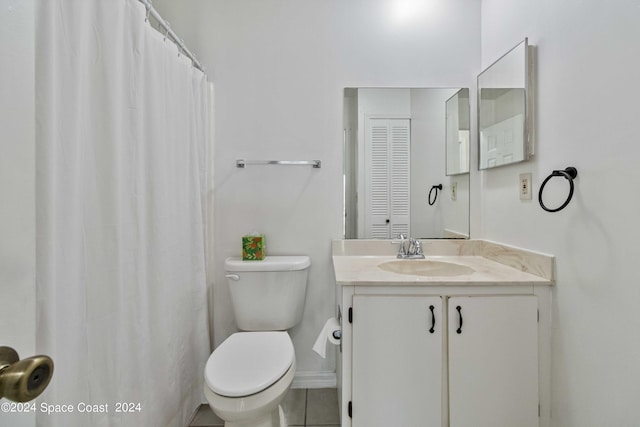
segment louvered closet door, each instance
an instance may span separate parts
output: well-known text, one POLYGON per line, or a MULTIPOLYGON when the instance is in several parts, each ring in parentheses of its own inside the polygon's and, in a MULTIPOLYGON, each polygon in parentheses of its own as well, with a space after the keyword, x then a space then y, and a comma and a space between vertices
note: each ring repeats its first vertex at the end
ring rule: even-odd
POLYGON ((367 237, 384 239, 397 237, 401 233, 409 234, 410 182, 409 168, 410 144, 410 119, 368 119, 367 126, 365 158, 366 168, 366 211, 367 237))
POLYGON ((390 164, 391 168, 390 194, 391 202, 390 212, 391 216, 391 238, 396 238, 401 232, 409 236, 410 200, 410 120, 391 120, 390 128, 391 142, 390 164))

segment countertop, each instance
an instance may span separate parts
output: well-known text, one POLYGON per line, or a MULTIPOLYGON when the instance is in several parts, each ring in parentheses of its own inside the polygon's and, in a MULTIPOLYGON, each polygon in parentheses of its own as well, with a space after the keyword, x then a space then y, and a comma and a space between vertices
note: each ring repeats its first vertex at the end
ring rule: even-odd
MULTIPOLYGON (((444 276, 432 275, 427 276, 397 273, 383 270, 378 266, 386 262, 395 261, 410 263, 423 260, 400 260, 394 255, 374 255, 354 253, 350 254, 334 250, 333 261, 336 283, 343 286, 357 285, 362 286, 416 285, 423 286, 441 286, 445 285, 466 286, 478 286, 511 285, 518 286, 531 285, 548 286, 554 284, 553 273, 539 274, 532 273, 542 271, 548 271, 550 267, 538 268, 527 263, 528 254, 519 249, 501 246, 499 252, 502 256, 495 256, 496 250, 484 251, 494 259, 481 255, 479 250, 473 255, 466 254, 462 255, 426 255, 426 260, 436 261, 456 264, 471 268, 473 272, 456 275, 448 275, 444 276), (512 262, 516 257, 519 262, 512 262)), ((547 263, 553 263, 553 257, 544 256, 547 263)), ((495 248, 497 244, 491 243, 487 247, 495 248)), ((533 255, 540 257, 539 253, 533 255)))

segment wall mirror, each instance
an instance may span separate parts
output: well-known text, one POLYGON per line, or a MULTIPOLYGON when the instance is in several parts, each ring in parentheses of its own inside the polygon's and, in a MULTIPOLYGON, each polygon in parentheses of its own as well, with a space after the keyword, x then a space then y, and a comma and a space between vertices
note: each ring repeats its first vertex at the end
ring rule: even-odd
POLYGON ((451 176, 465 173, 469 173, 469 155, 470 139, 469 88, 462 88, 446 101, 446 136, 445 141, 446 163, 446 175, 451 176))
POLYGON ((347 88, 344 92, 343 126, 344 158, 344 238, 391 239, 403 233, 416 238, 469 238, 469 174, 461 171, 469 169, 469 155, 457 152, 458 172, 447 177, 446 159, 447 107, 454 104, 446 102, 456 96, 457 129, 468 128, 469 118, 469 89, 453 88, 347 88))
POLYGON ((479 170, 525 161, 533 154, 532 121, 532 105, 531 68, 532 48, 525 39, 486 69, 478 77, 478 118, 479 170))

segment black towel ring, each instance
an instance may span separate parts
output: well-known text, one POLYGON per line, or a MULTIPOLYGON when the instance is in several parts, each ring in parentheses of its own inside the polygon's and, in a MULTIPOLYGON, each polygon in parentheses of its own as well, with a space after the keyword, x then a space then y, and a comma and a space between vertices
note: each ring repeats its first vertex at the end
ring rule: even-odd
POLYGON ((443 187, 442 184, 437 184, 439 185, 433 185, 430 190, 428 196, 428 202, 430 206, 434 205, 437 199, 438 194, 438 190, 442 190, 443 187), (432 193, 435 189, 435 195, 432 202, 431 197, 432 193))
POLYGON ((557 212, 563 209, 568 205, 572 198, 574 191, 574 185, 573 181, 577 176, 577 169, 574 167, 568 167, 563 170, 554 170, 543 182, 540 188, 538 198, 540 206, 547 212, 557 212), (554 209, 550 209, 544 205, 542 198, 544 188, 548 181, 552 178, 558 176, 563 177, 569 181, 570 189, 569 194, 565 202, 559 207, 554 209))

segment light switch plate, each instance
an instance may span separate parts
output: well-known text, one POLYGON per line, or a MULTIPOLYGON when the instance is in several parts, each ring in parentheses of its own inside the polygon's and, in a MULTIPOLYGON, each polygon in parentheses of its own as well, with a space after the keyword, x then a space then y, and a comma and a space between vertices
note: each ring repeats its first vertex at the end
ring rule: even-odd
POLYGON ((518 184, 519 188, 520 200, 532 200, 532 188, 531 190, 532 174, 530 173, 519 174, 519 179, 518 184))

